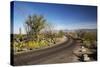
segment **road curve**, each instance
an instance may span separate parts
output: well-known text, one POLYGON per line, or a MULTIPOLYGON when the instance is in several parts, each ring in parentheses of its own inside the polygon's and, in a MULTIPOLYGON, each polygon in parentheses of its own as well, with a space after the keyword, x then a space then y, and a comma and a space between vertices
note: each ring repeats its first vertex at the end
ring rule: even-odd
MULTIPOLYGON (((59 45, 55 46, 51 48, 41 50, 33 52, 29 52, 16 55, 13 56, 13 63, 14 61, 13 65, 15 66, 24 65, 30 65, 39 64, 43 64, 48 63, 46 64, 55 63, 57 62, 53 61, 53 59, 57 60, 59 60, 54 58, 58 56, 58 57, 62 57, 59 55, 64 55, 66 51, 66 54, 71 55, 72 55, 72 51, 75 47, 76 46, 72 44, 75 44, 72 39, 67 39, 69 40, 59 45)), ((68 62, 70 61, 66 61, 66 60, 63 62, 68 62)), ((67 58, 67 55, 66 56, 67 58)))

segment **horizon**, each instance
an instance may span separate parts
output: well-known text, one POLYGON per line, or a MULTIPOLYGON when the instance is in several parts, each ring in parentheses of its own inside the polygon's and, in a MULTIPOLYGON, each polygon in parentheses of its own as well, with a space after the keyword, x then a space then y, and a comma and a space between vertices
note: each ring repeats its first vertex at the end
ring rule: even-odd
POLYGON ((48 23, 53 24, 55 30, 68 30, 83 29, 97 29, 97 8, 96 6, 92 6, 76 5, 64 4, 60 4, 44 3, 29 2, 25 2, 16 1, 12 2, 14 3, 13 8, 14 8, 13 13, 14 17, 13 15, 14 19, 13 17, 14 23, 13 21, 14 26, 13 26, 14 28, 13 33, 15 34, 19 33, 19 28, 23 29, 22 30, 22 33, 26 33, 25 32, 24 24, 28 16, 31 15, 37 14, 38 15, 43 15, 45 19, 46 19, 48 23))
MULTIPOLYGON (((97 28, 92 28, 94 29, 75 29, 67 30, 69 29, 63 30, 61 31, 66 32, 76 32, 81 30, 81 31, 85 30, 89 31, 90 30, 97 30, 97 28)), ((54 32, 58 32, 62 30, 60 30, 51 30, 54 32)), ((18 33, 10 33, 13 34, 20 34, 18 33)), ((24 35, 25 34, 27 33, 20 33, 24 35)), ((45 32, 47 31, 42 31, 45 32)))

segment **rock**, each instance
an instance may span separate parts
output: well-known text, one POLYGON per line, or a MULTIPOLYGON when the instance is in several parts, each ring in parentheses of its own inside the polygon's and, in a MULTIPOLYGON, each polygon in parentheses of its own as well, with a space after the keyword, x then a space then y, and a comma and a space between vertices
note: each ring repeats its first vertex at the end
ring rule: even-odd
POLYGON ((84 61, 90 61, 90 59, 87 54, 82 55, 84 56, 84 61))

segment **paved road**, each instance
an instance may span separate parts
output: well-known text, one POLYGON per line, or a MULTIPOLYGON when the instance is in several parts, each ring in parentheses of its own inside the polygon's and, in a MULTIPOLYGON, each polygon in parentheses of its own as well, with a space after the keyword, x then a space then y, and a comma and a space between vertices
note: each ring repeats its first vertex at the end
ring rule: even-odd
POLYGON ((59 45, 55 46, 51 48, 46 49, 33 52, 32 51, 30 52, 17 55, 14 55, 14 65, 27 65, 42 64, 46 64, 61 63, 76 62, 77 62, 76 58, 73 54, 72 52, 75 48, 76 50, 78 46, 77 46, 75 42, 74 43, 72 39, 69 39, 69 40, 59 45))

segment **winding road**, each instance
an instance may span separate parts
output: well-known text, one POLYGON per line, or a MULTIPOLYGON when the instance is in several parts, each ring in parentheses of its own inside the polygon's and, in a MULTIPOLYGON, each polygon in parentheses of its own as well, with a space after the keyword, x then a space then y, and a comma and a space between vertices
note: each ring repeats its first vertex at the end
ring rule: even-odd
POLYGON ((77 58, 73 55, 73 50, 77 49, 77 48, 80 46, 76 44, 78 43, 76 43, 71 39, 67 39, 69 40, 59 45, 57 45, 53 47, 46 49, 40 50, 33 52, 33 51, 20 54, 16 55, 13 56, 14 60, 13 58, 13 64, 14 66, 25 65, 30 65, 43 64, 47 64, 62 63, 77 62, 77 58))

